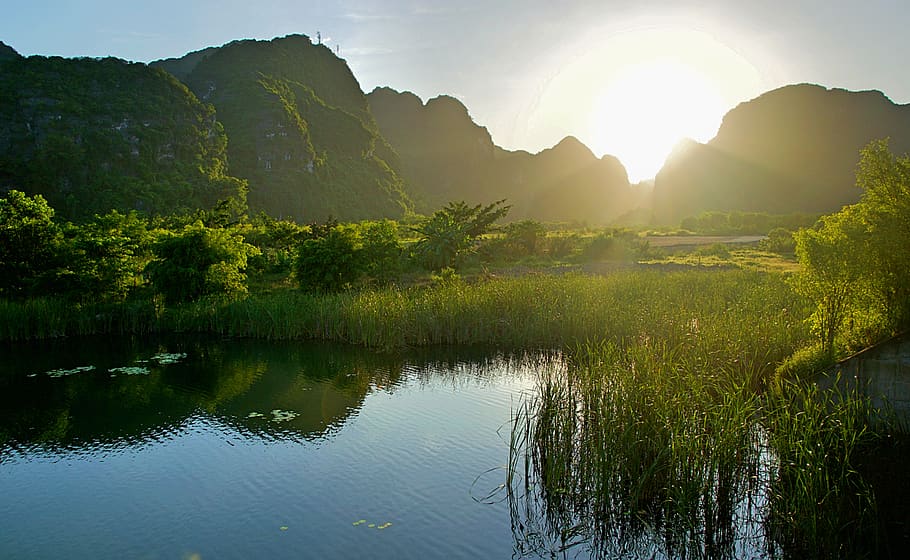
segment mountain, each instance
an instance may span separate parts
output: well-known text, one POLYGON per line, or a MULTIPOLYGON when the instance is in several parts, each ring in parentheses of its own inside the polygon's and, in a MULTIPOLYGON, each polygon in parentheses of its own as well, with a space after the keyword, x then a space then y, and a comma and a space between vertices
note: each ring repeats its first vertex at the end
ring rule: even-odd
POLYGON ((232 173, 249 181, 249 203, 252 210, 262 210, 274 216, 308 220, 324 220, 330 217, 347 220, 399 216, 411 204, 396 170, 398 159, 380 134, 361 89, 346 63, 323 45, 314 45, 306 35, 293 35, 268 41, 244 40, 188 54, 181 58, 153 62, 152 66, 164 69, 181 79, 202 101, 213 104, 229 138, 228 155, 232 173))
POLYGON ((21 56, 11 47, 0 41, 0 62, 7 60, 20 58, 21 56))
POLYGON ((704 145, 689 140, 677 148, 656 177, 653 197, 655 221, 662 223, 677 223, 681 218, 708 210, 734 210, 785 213, 796 212, 827 213, 859 200, 860 192, 855 186, 855 169, 861 149, 872 140, 890 137, 892 150, 898 153, 910 152, 910 105, 896 105, 879 91, 854 92, 808 84, 798 84, 772 90, 731 110, 724 118, 716 136, 704 145))
POLYGON ((450 96, 439 96, 424 103, 412 92, 399 92, 388 87, 375 89, 366 96, 381 132, 400 157, 402 172, 412 190, 419 211, 430 211, 452 200, 486 203, 505 198, 513 207, 508 218, 515 220, 530 218, 545 221, 583 221, 605 223, 628 211, 632 203, 632 192, 625 169, 615 157, 598 158, 576 138, 568 137, 552 148, 536 154, 505 150, 495 145, 487 129, 474 123, 463 103, 450 96))
POLYGON ((0 62, 0 191, 16 189, 32 194, 42 194, 63 218, 78 219, 115 209, 136 209, 156 214, 210 207, 219 200, 244 193, 244 182, 225 174, 227 139, 210 106, 204 105, 182 84, 165 72, 117 59, 73 59, 13 56, 0 62))

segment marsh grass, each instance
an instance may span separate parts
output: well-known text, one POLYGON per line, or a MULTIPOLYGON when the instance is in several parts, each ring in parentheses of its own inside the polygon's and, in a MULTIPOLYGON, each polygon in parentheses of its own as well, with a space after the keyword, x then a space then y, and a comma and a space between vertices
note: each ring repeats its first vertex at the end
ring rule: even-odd
POLYGON ((558 348, 588 339, 661 339, 672 345, 684 340, 704 340, 707 334, 719 347, 701 346, 700 356, 706 363, 721 358, 762 362, 770 355, 793 347, 806 335, 802 317, 804 306, 780 276, 739 271, 697 272, 665 272, 650 270, 630 270, 599 277, 575 274, 490 278, 468 283, 460 279, 412 287, 389 286, 334 294, 312 294, 294 290, 277 290, 230 301, 213 298, 170 308, 151 302, 101 308, 72 306, 52 299, 0 304, 0 337, 11 341, 69 335, 117 332, 197 332, 280 340, 299 339, 330 340, 386 349, 437 344, 490 344, 506 348, 558 348), (734 343, 745 329, 766 340, 761 352, 731 356, 722 349, 734 343))
POLYGON ((878 548, 875 494, 856 469, 861 456, 874 450, 884 421, 875 422, 868 401, 858 395, 823 393, 811 386, 789 383, 769 392, 756 383, 756 371, 767 371, 785 354, 761 351, 767 346, 761 330, 739 330, 740 339, 730 347, 723 331, 701 329, 698 337, 666 341, 655 338, 589 343, 574 348, 564 370, 542 374, 536 396, 523 404, 514 417, 509 479, 513 528, 520 549, 539 554, 561 554, 576 547, 595 557, 676 558, 798 557, 831 558, 873 556, 878 548))

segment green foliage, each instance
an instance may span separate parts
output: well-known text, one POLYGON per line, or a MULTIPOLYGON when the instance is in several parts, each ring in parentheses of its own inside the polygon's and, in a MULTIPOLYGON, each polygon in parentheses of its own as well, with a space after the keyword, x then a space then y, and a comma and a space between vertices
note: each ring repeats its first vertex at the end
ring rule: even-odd
POLYGON ((731 255, 729 246, 723 243, 714 243, 709 245, 704 245, 696 247, 695 254, 702 256, 712 256, 724 259, 729 259, 731 255))
POLYGON ((387 282, 392 280, 398 276, 402 269, 402 255, 403 249, 399 236, 397 223, 391 220, 363 222, 359 226, 362 243, 362 254, 363 268, 366 275, 379 281, 387 282))
POLYGON ((730 212, 708 211, 695 216, 686 217, 681 222, 681 228, 691 232, 706 235, 760 235, 765 234, 776 228, 784 228, 792 231, 802 227, 810 226, 816 221, 817 215, 801 213, 783 214, 778 215, 761 212, 744 212, 734 211, 730 212))
POLYGON ((0 199, 0 295, 8 297, 19 297, 27 294, 43 276, 50 272, 54 266, 54 256, 59 236, 59 228, 53 221, 54 211, 40 194, 30 197, 19 191, 11 190, 5 198, 0 199))
POLYGON ((760 241, 758 247, 762 250, 783 255, 790 255, 794 254, 796 245, 792 231, 786 228, 781 227, 777 227, 768 232, 768 237, 760 241))
POLYGON ((804 269, 795 278, 796 288, 818 305, 812 320, 826 352, 834 352, 836 337, 843 336, 846 342, 865 343, 910 326, 910 237, 910 156, 897 157, 889 151, 887 141, 875 141, 863 149, 857 171, 857 185, 864 189, 860 202, 832 215, 823 217, 814 228, 802 230, 795 235, 796 254, 804 269))
POLYGON ((823 217, 815 228, 800 230, 795 236, 797 257, 804 268, 794 277, 794 286, 802 294, 818 305, 812 317, 813 329, 820 336, 825 352, 833 353, 835 338, 850 313, 852 303, 856 301, 863 287, 862 283, 865 273, 864 261, 859 258, 866 254, 864 248, 867 244, 865 229, 855 207, 849 207, 840 213, 823 217))
POLYGON ((244 242, 240 234, 228 229, 205 227, 200 221, 186 226, 178 233, 165 232, 153 247, 155 259, 147 265, 146 270, 153 287, 171 303, 187 302, 211 295, 232 297, 246 292, 246 277, 245 270, 248 257, 257 253, 256 248, 244 242))
POLYGON ((274 273, 288 272, 292 270, 298 246, 306 239, 312 236, 312 229, 306 226, 301 226, 291 220, 277 220, 260 211, 245 231, 244 236, 245 240, 259 249, 259 254, 250 257, 248 263, 250 271, 274 273))
POLYGON ((226 174, 226 137, 211 106, 201 104, 188 89, 167 73, 143 65, 115 59, 67 59, 36 56, 9 61, 0 75, 0 137, 0 180, 32 194, 41 193, 63 217, 80 221, 112 209, 141 211, 156 214, 212 207, 217 201, 241 194, 245 183, 226 174))
POLYGON ((857 172, 857 185, 864 190, 859 206, 871 244, 866 249, 868 257, 867 273, 871 288, 879 306, 884 309, 886 316, 885 328, 891 330, 902 330, 910 327, 910 227, 910 153, 899 157, 890 152, 887 140, 870 143, 862 152, 857 172))
POLYGON ((579 258, 586 261, 629 261, 642 257, 647 250, 647 244, 639 239, 634 232, 627 230, 606 230, 593 237, 584 247, 579 258))
POLYGON ((150 257, 151 239, 145 220, 136 213, 122 214, 115 210, 103 216, 95 216, 93 220, 82 225, 68 224, 64 230, 63 240, 59 248, 58 258, 61 267, 53 281, 53 292, 69 299, 86 301, 103 300, 123 300, 131 290, 143 284, 142 272, 150 257))
POLYGON ((817 374, 835 363, 832 356, 821 343, 812 343, 797 350, 783 361, 775 370, 775 384, 778 391, 782 390, 784 384, 792 382, 810 382, 817 374))
POLYGON ((504 199, 486 206, 478 205, 470 207, 464 202, 451 202, 436 212, 421 225, 412 229, 421 236, 414 248, 418 260, 430 270, 437 270, 447 267, 455 267, 461 258, 473 251, 477 238, 490 230, 494 222, 505 216, 509 212, 510 206, 504 206, 504 199))
POLYGON ((345 225, 336 225, 323 235, 306 240, 299 246, 295 267, 295 273, 300 286, 307 290, 332 292, 342 290, 350 286, 364 274, 364 265, 361 255, 363 245, 355 226, 345 225))

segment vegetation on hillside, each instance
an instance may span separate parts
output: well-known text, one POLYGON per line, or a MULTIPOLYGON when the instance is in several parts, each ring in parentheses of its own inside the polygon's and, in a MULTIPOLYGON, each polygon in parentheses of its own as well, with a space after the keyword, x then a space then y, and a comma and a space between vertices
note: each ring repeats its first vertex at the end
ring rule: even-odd
POLYGON ((0 186, 42 196, 64 218, 80 220, 115 209, 121 211, 138 210, 152 215, 211 208, 220 200, 245 196, 246 183, 227 174, 226 137, 211 106, 200 103, 188 89, 167 73, 143 65, 115 59, 69 59, 32 56, 4 61, 0 73, 0 186))
POLYGON ((269 41, 237 41, 176 60, 161 61, 152 65, 176 71, 199 98, 214 105, 230 139, 227 147, 233 174, 250 181, 249 205, 255 212, 264 211, 274 217, 302 221, 337 219, 352 220, 400 217, 411 205, 397 171, 397 158, 380 134, 357 82, 347 65, 324 46, 312 44, 306 36, 290 36, 269 41))

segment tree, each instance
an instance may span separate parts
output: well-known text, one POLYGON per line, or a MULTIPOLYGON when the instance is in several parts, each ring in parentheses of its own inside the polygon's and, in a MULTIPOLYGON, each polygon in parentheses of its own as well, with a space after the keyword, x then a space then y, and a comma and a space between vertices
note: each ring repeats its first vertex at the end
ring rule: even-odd
POLYGON ((858 207, 853 206, 832 215, 823 217, 814 228, 800 230, 794 235, 796 255, 802 266, 802 270, 793 277, 796 290, 816 303, 816 309, 812 316, 813 328, 821 338, 824 351, 830 355, 834 352, 835 339, 861 290, 865 272, 862 257, 865 253, 863 248, 868 242, 858 207))
POLYGON ((814 228, 801 230, 795 234, 796 254, 803 268, 795 278, 795 286, 818 305, 812 319, 826 351, 833 352, 835 338, 840 334, 860 335, 867 342, 872 338, 908 328, 910 324, 910 240, 910 156, 897 157, 889 151, 887 140, 873 141, 862 150, 857 170, 857 185, 864 191, 859 202, 832 215, 821 218, 814 228), (849 324, 851 333, 842 333, 844 324, 849 324))
POLYGON ((298 247, 298 254, 295 264, 295 273, 301 288, 332 292, 344 289, 361 277, 364 271, 364 265, 362 257, 362 242, 355 226, 336 224, 322 236, 307 239, 298 247))
POLYGON ((102 216, 96 215, 92 221, 82 225, 67 224, 64 229, 63 240, 60 244, 58 253, 60 266, 53 281, 53 290, 72 299, 91 300, 121 300, 126 297, 129 291, 142 283, 142 271, 150 256, 151 239, 147 230, 146 221, 134 211, 124 215, 114 210, 102 216))
POLYGON ((890 152, 887 140, 878 140, 871 143, 862 150, 857 172, 857 185, 864 190, 859 206, 869 235, 873 241, 868 249, 867 275, 873 292, 886 312, 887 327, 893 330, 901 330, 910 327, 910 154, 899 157, 890 152))
POLYGON ((5 198, 0 199, 0 294, 9 297, 15 297, 27 295, 40 279, 54 268, 54 256, 60 233, 58 226, 53 222, 54 211, 40 194, 30 197, 19 191, 12 189, 5 198))
POLYGON ((421 225, 412 229, 419 234, 420 238, 415 246, 415 253, 425 266, 432 270, 438 270, 448 267, 454 267, 459 259, 473 250, 475 242, 479 237, 490 230, 492 224, 507 214, 511 206, 503 206, 505 200, 500 200, 486 206, 478 205, 470 207, 464 202, 450 202, 443 208, 437 211, 421 225))
POLYGON ((244 242, 241 235, 229 229, 206 227, 198 220, 177 234, 166 232, 153 247, 155 259, 148 264, 145 270, 154 288, 171 303, 181 303, 195 300, 204 296, 215 295, 231 297, 247 293, 245 271, 247 259, 258 252, 256 248, 244 242))

